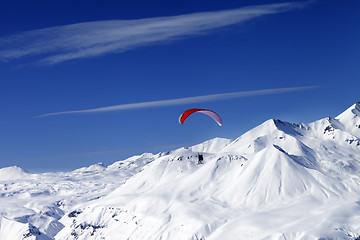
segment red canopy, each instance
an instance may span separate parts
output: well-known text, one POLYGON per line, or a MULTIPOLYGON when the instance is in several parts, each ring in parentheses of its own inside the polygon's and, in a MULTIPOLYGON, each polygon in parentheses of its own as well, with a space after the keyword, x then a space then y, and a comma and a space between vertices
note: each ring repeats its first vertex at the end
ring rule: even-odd
POLYGON ((213 111, 205 109, 201 109, 196 108, 192 109, 189 109, 185 111, 180 115, 179 120, 180 124, 183 124, 186 118, 193 113, 198 112, 205 114, 211 117, 217 122, 219 126, 222 126, 222 121, 219 115, 213 111))

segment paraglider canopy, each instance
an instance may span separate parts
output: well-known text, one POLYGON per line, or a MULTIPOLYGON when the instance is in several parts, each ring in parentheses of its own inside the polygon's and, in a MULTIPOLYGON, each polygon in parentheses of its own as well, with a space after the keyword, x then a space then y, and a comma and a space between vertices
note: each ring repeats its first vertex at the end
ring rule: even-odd
POLYGON ((180 124, 183 124, 186 118, 192 114, 192 113, 199 112, 207 115, 214 119, 218 124, 220 126, 222 126, 222 121, 219 115, 213 111, 205 109, 201 109, 195 108, 193 109, 189 109, 185 111, 180 115, 179 120, 180 124))

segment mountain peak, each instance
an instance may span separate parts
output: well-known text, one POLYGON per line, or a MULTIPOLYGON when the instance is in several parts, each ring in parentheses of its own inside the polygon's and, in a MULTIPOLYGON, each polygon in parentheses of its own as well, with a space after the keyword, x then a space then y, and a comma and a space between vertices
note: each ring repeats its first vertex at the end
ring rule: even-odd
POLYGON ((360 138, 360 102, 358 102, 354 104, 342 113, 335 118, 337 120, 344 125, 344 127, 348 132, 357 137, 360 138))
POLYGON ((231 143, 233 141, 230 139, 229 139, 217 137, 212 139, 211 139, 199 144, 192 146, 190 149, 195 152, 203 152, 214 153, 218 152, 231 143))
POLYGON ((346 110, 335 118, 339 119, 347 117, 360 117, 360 102, 358 102, 356 103, 351 106, 346 110))
POLYGON ((266 128, 267 131, 280 131, 287 134, 292 135, 296 135, 298 134, 296 130, 295 129, 300 126, 299 125, 277 119, 270 119, 262 124, 263 128, 266 128))
POLYGON ((88 167, 83 167, 76 170, 73 171, 75 172, 81 172, 98 171, 104 171, 107 167, 106 165, 101 162, 96 163, 98 164, 94 164, 88 167))
POLYGON ((20 167, 18 166, 12 166, 10 167, 1 168, 0 171, 0 181, 12 180, 22 178, 27 175, 29 175, 29 173, 20 167))

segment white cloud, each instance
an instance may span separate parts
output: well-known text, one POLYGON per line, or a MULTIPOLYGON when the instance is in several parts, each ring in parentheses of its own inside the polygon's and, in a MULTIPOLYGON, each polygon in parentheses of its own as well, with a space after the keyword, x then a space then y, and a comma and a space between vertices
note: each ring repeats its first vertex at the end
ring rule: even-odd
POLYGON ((237 98, 261 95, 276 94, 295 91, 308 90, 313 89, 318 87, 316 86, 307 86, 303 87, 283 88, 267 89, 251 91, 247 91, 227 93, 215 94, 199 96, 173 99, 143 102, 137 103, 123 104, 111 106, 98 108, 82 110, 68 111, 59 112, 43 114, 36 117, 43 117, 56 115, 69 114, 97 113, 103 112, 124 110, 142 108, 160 107, 164 106, 181 105, 213 101, 220 100, 237 98))
POLYGON ((267 15, 284 12, 304 7, 306 3, 286 3, 252 6, 231 10, 196 13, 176 16, 151 18, 134 20, 115 20, 79 23, 36 30, 20 33, 16 35, 0 38, 0 61, 8 61, 33 56, 36 62, 47 65, 55 64, 74 59, 92 57, 112 53, 116 53, 126 51, 137 47, 166 41, 170 41, 195 35, 205 34, 212 30, 235 24, 243 23, 247 21, 267 15))

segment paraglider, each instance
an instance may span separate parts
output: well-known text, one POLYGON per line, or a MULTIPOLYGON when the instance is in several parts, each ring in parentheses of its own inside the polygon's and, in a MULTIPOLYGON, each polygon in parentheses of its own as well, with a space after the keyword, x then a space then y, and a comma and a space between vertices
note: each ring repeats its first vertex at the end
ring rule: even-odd
POLYGON ((180 124, 183 124, 186 118, 192 114, 193 113, 197 112, 205 114, 209 116, 216 121, 216 123, 220 126, 222 126, 222 121, 219 115, 213 111, 205 109, 201 109, 196 108, 192 109, 189 109, 185 111, 180 115, 179 120, 180 124))
POLYGON ((198 154, 198 164, 203 164, 203 155, 202 154, 198 154))

